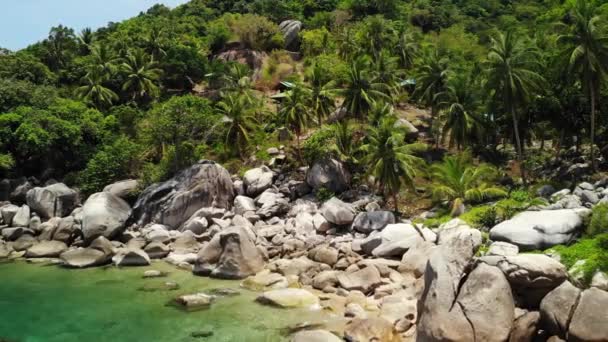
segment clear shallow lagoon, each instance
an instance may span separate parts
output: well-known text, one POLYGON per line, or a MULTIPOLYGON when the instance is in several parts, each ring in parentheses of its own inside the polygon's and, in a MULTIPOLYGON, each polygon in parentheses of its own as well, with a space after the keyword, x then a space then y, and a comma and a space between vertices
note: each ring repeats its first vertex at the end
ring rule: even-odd
POLYGON ((15 263, 0 263, 0 342, 39 342, 154 341, 170 342, 207 341, 283 341, 289 339, 282 335, 282 329, 290 325, 305 321, 318 322, 324 318, 320 312, 280 309, 263 306, 254 302, 255 293, 239 289, 240 296, 219 298, 209 309, 195 312, 186 312, 167 304, 178 295, 220 288, 238 288, 238 282, 216 280, 194 276, 190 273, 160 262, 149 267, 120 269, 113 267, 71 270, 54 266, 34 265, 19 262, 15 263), (160 286, 168 281, 178 282, 180 290, 170 291, 141 291, 142 287, 160 286), (143 271, 151 269, 166 271, 170 274, 165 278, 142 279, 143 271), (192 333, 212 331, 212 337, 193 337, 192 333))

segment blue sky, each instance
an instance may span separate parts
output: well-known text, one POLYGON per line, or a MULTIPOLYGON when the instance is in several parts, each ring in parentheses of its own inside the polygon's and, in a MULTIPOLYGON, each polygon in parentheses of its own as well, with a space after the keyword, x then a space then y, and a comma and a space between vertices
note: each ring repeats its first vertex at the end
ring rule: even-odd
POLYGON ((86 27, 96 28, 104 26, 111 21, 117 22, 134 16, 158 3, 162 3, 170 7, 174 7, 180 4, 188 2, 188 0, 0 0, 0 47, 16 50, 20 49, 45 38, 51 27, 61 24, 74 28, 77 32, 86 27))

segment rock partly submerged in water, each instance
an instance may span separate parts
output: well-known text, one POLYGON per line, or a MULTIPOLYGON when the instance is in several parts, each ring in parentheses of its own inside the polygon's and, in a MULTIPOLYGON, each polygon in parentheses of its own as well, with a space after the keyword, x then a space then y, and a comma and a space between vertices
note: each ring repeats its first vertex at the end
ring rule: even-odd
POLYGON ((194 311, 209 308, 214 301, 214 297, 204 293, 196 293, 194 294, 189 294, 180 296, 175 299, 175 303, 188 311, 194 311))
POLYGON ((319 298, 310 292, 304 289, 290 288, 285 289, 282 289, 267 291, 256 299, 259 303, 286 308, 316 308, 319 303, 319 298))

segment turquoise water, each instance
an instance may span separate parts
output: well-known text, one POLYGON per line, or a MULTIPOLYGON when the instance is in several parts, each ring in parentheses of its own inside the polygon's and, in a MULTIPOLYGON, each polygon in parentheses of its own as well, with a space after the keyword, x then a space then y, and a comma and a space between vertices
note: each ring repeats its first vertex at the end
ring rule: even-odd
POLYGON ((0 264, 0 341, 20 342, 123 341, 161 341, 165 342, 212 341, 283 341, 288 339, 284 334, 284 327, 305 321, 318 323, 324 317, 318 312, 279 309, 263 306, 254 302, 256 294, 238 288, 238 282, 215 280, 192 276, 189 272, 178 270, 164 263, 158 263, 149 267, 121 269, 111 267, 80 270, 69 270, 54 266, 33 265, 21 262, 0 264), (228 288, 239 289, 241 295, 219 298, 208 310, 188 312, 167 304, 178 295, 210 290, 216 288, 228 288), (142 279, 143 271, 153 269, 170 272, 166 278, 142 279), (142 291, 143 286, 149 289, 161 287, 167 280, 180 284, 179 290, 142 291), (210 333, 214 334, 209 337, 195 336, 210 333))

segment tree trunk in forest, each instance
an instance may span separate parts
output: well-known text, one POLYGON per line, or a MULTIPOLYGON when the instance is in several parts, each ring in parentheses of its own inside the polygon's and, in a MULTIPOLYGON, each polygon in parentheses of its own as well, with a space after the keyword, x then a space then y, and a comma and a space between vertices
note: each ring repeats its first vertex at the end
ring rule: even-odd
POLYGON ((511 108, 511 112, 514 130, 515 140, 516 140, 517 158, 520 168, 520 172, 524 186, 527 186, 527 182, 523 156, 521 141, 519 133, 518 121, 516 116, 515 107, 511 108))
POLYGON ((591 168, 594 173, 596 171, 595 152, 595 95, 595 89, 591 80, 590 83, 590 89, 591 111, 591 123, 590 136, 591 148, 590 152, 591 164, 591 168))

